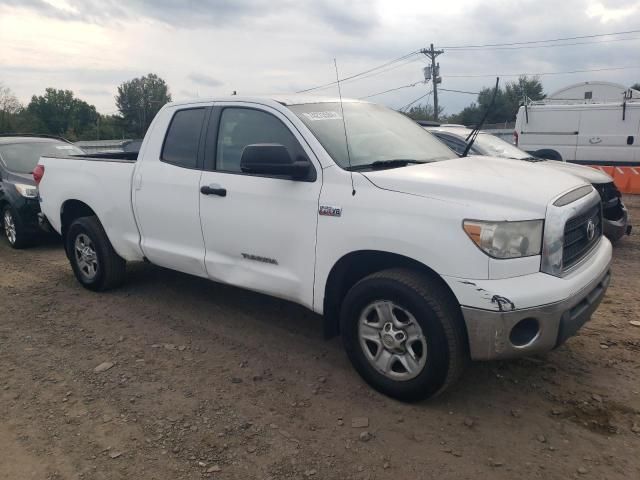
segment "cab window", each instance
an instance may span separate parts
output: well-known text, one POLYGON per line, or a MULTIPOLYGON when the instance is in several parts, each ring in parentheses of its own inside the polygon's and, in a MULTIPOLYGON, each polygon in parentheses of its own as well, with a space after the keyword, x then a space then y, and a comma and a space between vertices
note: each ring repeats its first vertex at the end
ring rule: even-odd
POLYGON ((172 119, 165 138, 161 156, 161 160, 181 167, 194 169, 198 167, 198 151, 200 135, 205 114, 205 108, 192 108, 190 109, 178 110, 174 115, 172 119))
POLYGON ((223 109, 220 119, 217 142, 216 163, 216 170, 220 171, 241 173, 240 163, 243 150, 247 145, 268 143, 272 143, 284 145, 293 159, 302 154, 303 150, 290 130, 278 119, 269 113, 254 109, 246 108, 230 108, 223 109))

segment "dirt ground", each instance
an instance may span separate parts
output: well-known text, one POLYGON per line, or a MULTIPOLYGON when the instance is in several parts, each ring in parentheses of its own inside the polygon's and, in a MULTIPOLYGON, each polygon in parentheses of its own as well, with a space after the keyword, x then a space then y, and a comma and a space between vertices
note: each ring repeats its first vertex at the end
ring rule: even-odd
POLYGON ((352 370, 338 340, 323 341, 320 318, 301 308, 276 300, 147 265, 132 266, 124 289, 97 295, 79 287, 58 242, 17 252, 0 242, 0 479, 371 479, 495 479, 640 478, 640 328, 629 323, 640 320, 640 197, 626 197, 637 233, 615 246, 612 286, 594 318, 568 343, 545 357, 472 365, 460 383, 440 398, 419 404, 402 404, 372 391, 352 370), (114 366, 99 373, 94 370, 106 361, 114 366))

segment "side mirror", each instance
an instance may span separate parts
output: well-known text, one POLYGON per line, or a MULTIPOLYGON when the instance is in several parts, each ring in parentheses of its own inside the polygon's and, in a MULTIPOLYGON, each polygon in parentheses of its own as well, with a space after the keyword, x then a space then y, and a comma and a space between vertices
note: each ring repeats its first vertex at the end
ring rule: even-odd
POLYGON ((293 160, 289 152, 285 146, 278 144, 252 144, 245 147, 242 153, 240 166, 242 172, 246 173, 268 175, 277 175, 288 176, 294 179, 306 179, 310 169, 310 162, 306 159, 293 160))

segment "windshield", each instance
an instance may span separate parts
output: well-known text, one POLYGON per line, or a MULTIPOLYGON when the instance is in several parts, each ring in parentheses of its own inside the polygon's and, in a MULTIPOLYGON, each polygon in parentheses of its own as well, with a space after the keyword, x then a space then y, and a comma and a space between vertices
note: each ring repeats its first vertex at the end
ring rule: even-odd
POLYGON ((57 140, 29 140, 18 143, 0 144, 0 159, 7 169, 13 172, 27 174, 31 173, 38 163, 40 156, 80 155, 84 155, 84 152, 71 144, 57 140))
POLYGON ((349 144, 350 162, 348 158, 340 102, 294 105, 289 107, 307 126, 337 164, 345 169, 362 167, 378 162, 405 160, 410 163, 434 161, 457 158, 452 151, 408 117, 379 105, 355 102, 347 102, 343 104, 345 122, 349 144))
POLYGON ((502 139, 490 134, 484 133, 480 133, 477 137, 474 146, 484 155, 506 158, 519 159, 519 160, 531 158, 531 155, 502 139))

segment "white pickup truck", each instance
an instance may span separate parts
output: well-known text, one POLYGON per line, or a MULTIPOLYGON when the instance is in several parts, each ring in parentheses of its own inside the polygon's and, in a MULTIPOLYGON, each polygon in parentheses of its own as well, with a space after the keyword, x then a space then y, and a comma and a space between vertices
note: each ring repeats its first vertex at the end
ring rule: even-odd
POLYGON ((275 99, 234 97, 166 105, 154 119, 135 161, 112 157, 43 157, 35 171, 43 214, 64 239, 66 252, 79 283, 92 290, 105 290, 123 283, 126 262, 141 261, 290 300, 323 315, 326 336, 341 334, 352 365, 373 387, 393 397, 412 401, 443 391, 459 377, 468 359, 485 360, 525 356, 554 349, 575 333, 597 309, 610 281, 611 243, 603 237, 600 197, 593 187, 577 177, 528 163, 490 157, 483 162, 458 156, 407 117, 368 102, 299 97, 275 99))

